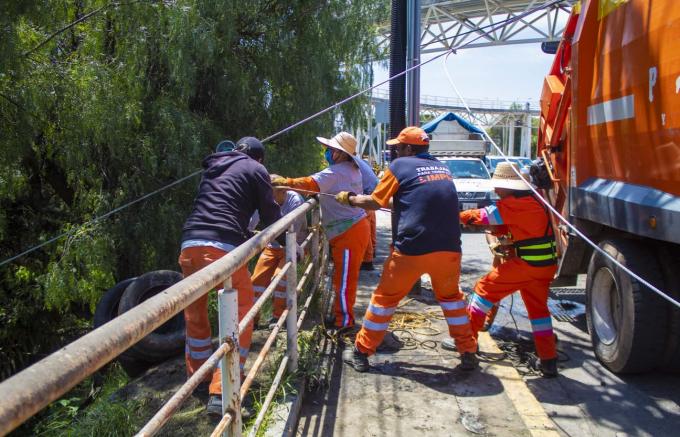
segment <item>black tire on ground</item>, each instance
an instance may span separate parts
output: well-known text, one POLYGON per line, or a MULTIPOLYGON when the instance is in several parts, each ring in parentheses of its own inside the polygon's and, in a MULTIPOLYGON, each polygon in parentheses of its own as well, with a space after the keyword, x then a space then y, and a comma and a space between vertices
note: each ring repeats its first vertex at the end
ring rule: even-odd
MULTIPOLYGON (((134 345, 128 350, 133 356, 152 362, 159 362, 183 352, 185 340, 185 323, 183 313, 180 312, 161 326, 134 345)), ((119 315, 129 310, 149 298, 159 293, 183 279, 182 274, 174 271, 160 270, 149 272, 140 276, 123 293, 118 309, 119 315)))
MULTIPOLYGON (((660 265, 661 265, 664 279, 664 286, 663 290, 673 299, 680 302, 680 249, 676 246, 669 246, 663 248, 657 252, 660 265)), ((664 370, 676 372, 680 372, 680 308, 670 303, 668 305, 668 315, 669 327, 665 353, 664 352, 663 365, 664 370)))
POLYGON ((118 309, 120 300, 125 290, 136 278, 129 278, 118 283, 112 287, 105 293, 97 304, 93 319, 93 327, 97 328, 118 316, 118 309))
MULTIPOLYGON (((131 278, 122 281, 113 286, 103 295, 96 308, 93 320, 93 326, 95 329, 110 321, 118 315, 119 302, 125 290, 137 278, 131 278)), ((123 369, 130 377, 136 377, 145 372, 148 368, 152 366, 152 363, 135 357, 126 350, 116 358, 123 369)))
MULTIPOLYGON (((590 260, 586 285, 587 323, 595 353, 600 362, 615 373, 638 373, 651 370, 661 365, 667 338, 668 325, 666 316, 667 308, 665 301, 598 252, 594 251, 590 260)), ((598 246, 622 264, 652 284, 658 287, 663 284, 661 271, 653 252, 642 243, 623 239, 603 240, 598 246)))

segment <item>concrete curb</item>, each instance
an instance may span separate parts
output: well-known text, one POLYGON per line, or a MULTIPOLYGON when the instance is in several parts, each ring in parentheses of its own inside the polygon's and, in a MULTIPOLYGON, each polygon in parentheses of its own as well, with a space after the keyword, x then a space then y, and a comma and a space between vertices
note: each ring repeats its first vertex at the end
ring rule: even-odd
MULTIPOLYGON (((561 437, 553 421, 550 419, 542 406, 531 392, 521 376, 514 367, 496 364, 488 367, 488 372, 498 378, 503 386, 508 396, 525 425, 533 437, 561 437)), ((482 350, 494 353, 502 353, 495 342, 487 332, 479 332, 479 342, 482 350)))
POLYGON ((306 389, 306 378, 302 378, 304 379, 298 383, 296 389, 298 394, 287 396, 285 402, 277 405, 271 412, 272 417, 271 421, 264 434, 267 437, 279 437, 277 436, 288 437, 295 436, 299 419, 299 415, 303 400, 304 393, 306 389))

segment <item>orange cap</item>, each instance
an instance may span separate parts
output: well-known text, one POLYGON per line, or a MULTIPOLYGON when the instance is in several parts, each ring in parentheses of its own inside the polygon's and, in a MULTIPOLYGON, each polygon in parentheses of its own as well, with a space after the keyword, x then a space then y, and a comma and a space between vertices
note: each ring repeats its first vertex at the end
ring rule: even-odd
POLYGON ((396 139, 387 140, 386 144, 391 145, 404 144, 417 145, 424 146, 429 145, 429 137, 427 133, 422 129, 418 127, 414 126, 410 126, 403 129, 399 134, 396 139))

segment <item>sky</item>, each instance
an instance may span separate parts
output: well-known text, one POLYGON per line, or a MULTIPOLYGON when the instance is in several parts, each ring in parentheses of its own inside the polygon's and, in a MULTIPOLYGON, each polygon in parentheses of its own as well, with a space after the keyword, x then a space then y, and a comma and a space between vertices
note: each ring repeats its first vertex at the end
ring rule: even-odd
MULTIPOLYGON (((467 99, 477 99, 508 100, 524 102, 528 101, 537 105, 539 101, 543 80, 551 65, 554 55, 545 54, 541 51, 540 44, 527 44, 465 49, 449 56, 446 64, 452 79, 463 97, 467 99)), ((444 56, 421 68, 421 95, 457 97, 444 71, 444 56)), ((383 68, 376 64, 374 68, 375 76, 374 84, 388 79, 387 67, 383 68)), ((422 55, 424 61, 440 53, 422 55)), ((381 87, 387 89, 387 83, 381 87)))

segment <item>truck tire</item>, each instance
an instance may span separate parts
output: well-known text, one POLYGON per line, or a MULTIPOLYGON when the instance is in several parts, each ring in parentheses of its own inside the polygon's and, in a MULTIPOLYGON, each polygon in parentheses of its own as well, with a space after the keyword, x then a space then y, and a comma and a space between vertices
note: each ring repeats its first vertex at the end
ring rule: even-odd
MULTIPOLYGON (((664 279, 664 286, 663 290, 673 299, 680 302, 680 249, 673 247, 663 247, 657 252, 660 265, 661 265, 664 279)), ((668 305, 668 315, 669 325, 666 349, 663 360, 663 369, 675 372, 680 372, 680 308, 669 303, 668 305)))
MULTIPOLYGON (((587 323, 596 356, 603 365, 615 373, 638 373, 651 370, 661 365, 667 338, 668 325, 666 316, 667 310, 665 301, 598 252, 594 251, 590 260, 586 285, 587 323)), ((620 239, 602 241, 599 246, 616 260, 649 282, 657 286, 663 282, 660 268, 652 251, 641 243, 620 239)))
MULTIPOLYGON (((93 320, 93 328, 98 328, 113 319, 118 315, 119 302, 124 292, 129 285, 137 279, 135 278, 129 278, 118 283, 112 287, 103 295, 96 308, 93 320)), ((152 363, 136 358, 127 351, 125 351, 116 358, 119 363, 128 376, 133 378, 139 376, 151 367, 152 363)))
MULTIPOLYGON (((180 312, 130 348, 128 352, 135 357, 156 363, 184 352, 185 334, 185 320, 182 312, 180 312)), ((183 279, 182 274, 174 271, 162 270, 149 272, 138 277, 124 292, 121 298, 118 310, 119 315, 131 309, 140 303, 173 285, 183 279)))

